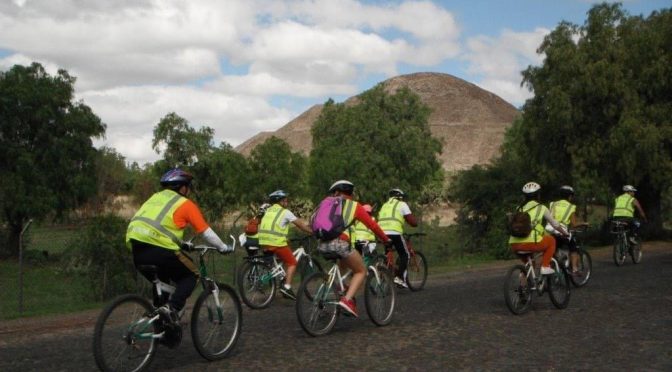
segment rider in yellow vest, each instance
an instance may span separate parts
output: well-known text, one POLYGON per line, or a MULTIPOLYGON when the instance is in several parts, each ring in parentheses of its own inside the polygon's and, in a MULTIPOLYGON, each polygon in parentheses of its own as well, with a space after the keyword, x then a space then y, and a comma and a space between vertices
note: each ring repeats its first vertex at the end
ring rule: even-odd
POLYGON ((312 231, 304 220, 298 218, 287 208, 288 204, 288 194, 282 190, 277 190, 268 195, 271 206, 267 208, 261 220, 258 232, 259 243, 265 251, 274 253, 285 265, 286 277, 283 285, 280 289, 281 294, 285 297, 291 299, 296 299, 296 296, 291 288, 293 277, 296 270, 297 262, 288 243, 287 238, 289 231, 289 224, 292 223, 301 230, 312 235, 312 231))
POLYGON ((540 194, 541 186, 535 182, 529 182, 523 186, 522 190, 525 197, 525 204, 519 209, 524 212, 528 213, 530 217, 532 229, 529 235, 525 237, 518 237, 510 236, 509 241, 511 248, 514 252, 523 251, 543 252, 540 274, 545 275, 553 274, 554 270, 549 266, 556 249, 556 242, 554 237, 546 233, 542 223, 544 219, 563 236, 569 235, 565 228, 558 223, 551 215, 549 209, 544 206, 540 201, 540 194))
MULTIPOLYGON (((217 248, 221 253, 232 252, 233 248, 223 243, 216 233, 209 227, 197 205, 187 198, 193 178, 191 174, 179 169, 172 169, 162 176, 160 182, 163 190, 154 194, 139 209, 129 224, 126 236, 126 244, 132 251, 135 266, 148 265, 156 266, 158 278, 165 282, 173 281, 176 285, 175 291, 168 300, 168 304, 159 308, 160 313, 171 322, 176 323, 179 311, 183 308, 187 299, 195 287, 199 273, 191 259, 180 251, 183 244, 183 231, 190 224, 197 235, 201 234, 206 241, 217 248)), ((148 275, 147 280, 154 280, 148 275)), ((155 302, 155 306, 162 305, 155 302)))
MULTIPOLYGON (((565 185, 560 188, 561 199, 550 203, 550 211, 553 218, 565 227, 569 227, 574 228, 584 226, 588 226, 588 223, 578 223, 575 216, 576 206, 572 202, 574 195, 574 190, 571 186, 565 185)), ((546 227, 547 230, 556 236, 558 243, 567 244, 570 254, 570 260, 572 267, 572 272, 575 276, 579 274, 578 270, 579 256, 576 241, 573 237, 569 239, 561 236, 549 223, 546 227)))
POLYGON ((613 212, 612 216, 614 220, 619 220, 628 222, 629 229, 631 234, 630 239, 633 244, 637 244, 637 231, 639 227, 639 222, 634 217, 634 211, 637 210, 642 219, 646 222, 647 218, 639 202, 634 196, 637 190, 632 185, 625 185, 623 188, 623 194, 619 196, 615 199, 613 212))
POLYGON ((389 197, 388 201, 382 206, 378 214, 378 222, 382 228, 392 241, 398 255, 400 264, 395 274, 394 283, 403 288, 408 288, 406 281, 407 269, 410 257, 410 254, 405 240, 403 236, 404 228, 404 221, 413 227, 417 227, 417 222, 408 205, 404 200, 406 195, 402 190, 395 188, 388 192, 389 197))
MULTIPOLYGON (((360 254, 369 254, 375 252, 376 242, 376 236, 364 223, 360 221, 356 221, 352 228, 352 242, 353 246, 357 249, 360 254)), ((369 204, 365 204, 361 206, 369 215, 375 222, 375 219, 372 215, 373 208, 369 204)))

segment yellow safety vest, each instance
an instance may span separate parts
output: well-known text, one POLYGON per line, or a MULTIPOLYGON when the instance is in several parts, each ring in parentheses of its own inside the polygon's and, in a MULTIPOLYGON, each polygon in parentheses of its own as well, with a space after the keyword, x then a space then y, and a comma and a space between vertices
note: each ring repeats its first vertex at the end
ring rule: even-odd
POLYGON ((613 213, 613 217, 634 217, 634 197, 626 193, 625 193, 615 198, 615 204, 613 213))
POLYGON ((280 222, 286 210, 285 208, 278 204, 274 204, 266 210, 259 226, 258 234, 259 244, 277 247, 283 247, 288 245, 287 241, 287 237, 289 230, 289 223, 285 227, 280 226, 280 222))
POLYGON ((403 232, 404 218, 401 214, 400 210, 399 205, 401 201, 395 198, 391 198, 382 206, 378 216, 378 223, 382 230, 387 231, 393 231, 402 234, 403 232))
POLYGON ((553 218, 560 223, 566 225, 564 226, 569 226, 570 224, 572 214, 576 211, 576 206, 568 201, 563 199, 555 202, 551 202, 550 207, 550 211, 553 218))
POLYGON ((509 240, 509 244, 520 243, 536 243, 542 240, 545 231, 542 223, 545 212, 548 211, 547 207, 540 203, 534 200, 530 200, 524 205, 521 210, 524 211, 530 215, 531 224, 533 228, 527 237, 521 238, 510 236, 509 240))
POLYGON ((374 233, 363 223, 361 221, 357 221, 354 225, 354 237, 353 241, 364 241, 375 242, 376 237, 374 233))
POLYGON ((188 200, 173 190, 167 189, 156 193, 146 201, 136 213, 129 224, 126 236, 126 241, 127 247, 131 248, 130 243, 131 239, 150 244, 171 250, 179 250, 183 237, 184 231, 175 225, 173 218, 174 211, 188 200))

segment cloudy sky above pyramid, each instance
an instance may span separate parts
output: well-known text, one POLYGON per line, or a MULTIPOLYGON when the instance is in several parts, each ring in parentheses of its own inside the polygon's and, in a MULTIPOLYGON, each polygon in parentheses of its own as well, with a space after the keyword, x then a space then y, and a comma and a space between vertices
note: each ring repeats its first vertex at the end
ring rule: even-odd
MULTIPOLYGON (((96 144, 113 147, 130 161, 144 162, 156 160, 158 156, 151 148, 152 129, 168 112, 175 112, 189 121, 193 127, 208 126, 215 129, 215 141, 237 145, 260 131, 275 130, 310 107, 331 97, 339 101, 370 88, 378 82, 397 75, 423 71, 449 73, 493 92, 518 108, 531 94, 520 86, 520 71, 530 65, 540 64, 542 58, 535 51, 545 35, 563 20, 582 25, 592 1, 576 0, 544 0, 366 1, 346 0, 274 1, 258 0, 0 0, 0 70, 7 70, 13 65, 39 61, 52 74, 62 67, 77 78, 76 95, 96 112, 108 126, 106 139, 96 144)), ((652 11, 671 6, 668 0, 626 0, 623 7, 631 14, 648 16, 652 11)))

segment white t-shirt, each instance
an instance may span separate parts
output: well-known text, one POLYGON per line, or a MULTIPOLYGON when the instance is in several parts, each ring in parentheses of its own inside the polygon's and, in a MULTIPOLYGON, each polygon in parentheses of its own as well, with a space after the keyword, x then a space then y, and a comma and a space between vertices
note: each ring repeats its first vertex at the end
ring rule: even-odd
POLYGON ((279 225, 284 228, 285 227, 290 223, 294 222, 297 218, 290 210, 286 209, 285 210, 282 217, 280 218, 279 225))
MULTIPOLYGON (((412 213, 407 203, 403 201, 399 201, 398 207, 400 212, 403 217, 412 213)), ((387 231, 387 230, 383 232, 387 235, 402 235, 398 232, 394 231, 387 231)))

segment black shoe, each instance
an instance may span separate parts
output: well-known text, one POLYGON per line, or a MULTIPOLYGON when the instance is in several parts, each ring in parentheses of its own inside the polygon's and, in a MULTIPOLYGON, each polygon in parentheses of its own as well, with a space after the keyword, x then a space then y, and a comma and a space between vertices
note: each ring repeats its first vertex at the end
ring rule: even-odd
POLYGON ((283 297, 293 300, 296 300, 296 296, 292 289, 290 288, 281 287, 280 289, 280 293, 284 296, 283 297))

